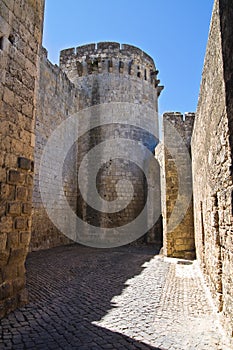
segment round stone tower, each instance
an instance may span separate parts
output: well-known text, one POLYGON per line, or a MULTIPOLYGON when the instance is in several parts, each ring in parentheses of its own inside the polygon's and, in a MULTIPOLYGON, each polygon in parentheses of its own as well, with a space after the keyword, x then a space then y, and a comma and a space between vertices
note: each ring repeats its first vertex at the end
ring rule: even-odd
MULTIPOLYGON (((96 176, 96 189, 102 199, 110 204, 121 199, 128 203, 125 207, 114 211, 102 210, 91 205, 87 199, 93 195, 89 185, 78 191, 77 206, 77 215, 90 225, 103 228, 116 228, 127 224, 137 218, 147 204, 148 190, 148 180, 143 169, 136 161, 138 149, 132 150, 132 147, 126 148, 124 156, 120 156, 117 152, 122 145, 123 140, 133 141, 142 146, 142 152, 146 158, 146 153, 143 148, 153 152, 158 142, 158 98, 163 87, 159 85, 158 74, 153 59, 139 48, 129 45, 112 42, 101 42, 97 44, 91 44, 61 51, 60 58, 60 66, 77 88, 78 109, 81 111, 95 107, 95 124, 90 117, 81 117, 79 122, 80 126, 88 124, 88 130, 79 137, 78 144, 78 152, 77 171, 79 172, 80 165, 86 155, 95 147, 108 140, 112 141, 111 155, 107 161, 103 160, 100 168, 96 176), (112 117, 106 121, 103 115, 103 109, 108 114, 112 117), (96 116, 99 112, 99 123, 96 123, 96 116)), ((156 232, 156 224, 154 228, 148 227, 147 241, 160 241, 161 233, 156 232)), ((153 180, 158 196, 160 185, 159 175, 157 173, 153 180)), ((87 182, 93 171, 91 164, 87 162, 86 176, 87 182)), ((109 150, 109 143, 101 149, 109 150)), ((140 160, 142 164, 145 160, 140 160)))

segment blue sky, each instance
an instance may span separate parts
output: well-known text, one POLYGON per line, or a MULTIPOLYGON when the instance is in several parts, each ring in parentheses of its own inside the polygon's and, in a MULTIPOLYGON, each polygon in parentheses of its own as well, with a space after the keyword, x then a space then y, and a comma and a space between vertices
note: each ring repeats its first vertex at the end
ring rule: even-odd
POLYGON ((79 0, 46 0, 45 21, 43 45, 49 50, 49 59, 54 63, 58 63, 59 51, 66 48, 79 46, 87 43, 103 41, 116 41, 122 43, 128 43, 139 47, 153 57, 159 72, 159 78, 165 87, 159 99, 159 110, 160 114, 166 111, 178 111, 182 112, 195 111, 197 104, 202 71, 211 15, 214 0, 146 0, 142 1, 136 0, 100 0, 96 1, 90 0, 83 1, 79 0))

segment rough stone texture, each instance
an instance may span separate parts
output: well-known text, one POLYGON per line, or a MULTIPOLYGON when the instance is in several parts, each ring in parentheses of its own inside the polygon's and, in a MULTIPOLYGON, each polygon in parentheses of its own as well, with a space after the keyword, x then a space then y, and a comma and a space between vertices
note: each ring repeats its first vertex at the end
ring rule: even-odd
MULTIPOLYGON (((117 150, 123 138, 141 143, 152 152, 158 141, 155 136, 158 132, 157 105, 157 98, 161 91, 162 87, 158 86, 159 82, 156 78, 157 73, 152 59, 138 48, 123 45, 120 51, 120 44, 114 43, 97 43, 98 49, 91 52, 93 44, 77 49, 78 54, 74 56, 73 49, 63 50, 60 57, 61 68, 53 65, 47 60, 47 54, 45 49, 41 50, 39 91, 38 96, 39 106, 36 117, 35 178, 33 196, 33 203, 34 207, 31 246, 31 250, 47 248, 70 242, 59 231, 51 221, 46 213, 40 194, 39 169, 42 154, 49 137, 55 129, 71 115, 78 111, 85 111, 85 108, 112 102, 134 103, 137 108, 137 112, 127 109, 125 116, 129 115, 134 117, 137 126, 117 123, 113 118, 113 123, 104 126, 94 126, 94 115, 88 116, 77 113, 77 125, 81 135, 70 151, 63 167, 64 178, 63 184, 66 197, 72 209, 83 220, 94 226, 107 227, 116 227, 126 224, 138 216, 145 204, 147 197, 147 183, 141 169, 130 160, 132 155, 126 152, 127 160, 117 159, 117 150), (125 199, 129 199, 129 204, 125 209, 112 214, 100 212, 94 209, 85 202, 77 185, 77 174, 79 170, 79 166, 85 155, 99 143, 113 138, 116 142, 109 163, 104 163, 97 176, 97 189, 104 200, 111 201, 117 198, 116 191, 118 182, 118 195, 125 199), (125 184, 120 188, 119 184, 121 179, 127 179, 132 183, 135 195, 130 202, 130 190, 125 184), (144 122, 151 126, 150 130, 154 131, 153 135, 143 129, 144 122), (81 133, 87 127, 87 132, 81 133)), ((143 240, 157 243, 162 241, 161 217, 143 240)), ((156 174, 150 174, 150 182, 157 183, 157 198, 160 197, 159 168, 156 174)), ((56 159, 54 154, 50 163, 45 165, 47 178, 51 178, 51 170, 56 159)), ((56 153, 63 149, 66 136, 65 131, 60 140, 64 140, 57 146, 56 153)), ((62 202, 57 208, 56 216, 64 217, 63 206, 62 202)), ((86 176, 88 179, 93 170, 88 163, 86 176)), ((47 191, 53 197, 52 188, 48 187, 47 191)), ((89 196, 89 185, 85 191, 89 196)), ((101 112, 98 118, 101 125, 101 112)), ((121 114, 120 108, 115 111, 121 114)))
MULTIPOLYGON (((70 243, 69 239, 60 232, 48 217, 41 199, 39 183, 39 172, 41 157, 47 142, 53 131, 72 114, 76 111, 77 106, 76 89, 59 67, 52 64, 48 61, 46 49, 42 49, 40 59, 40 73, 38 97, 38 105, 36 117, 36 124, 35 131, 36 135, 35 156, 35 174, 33 194, 33 208, 34 206, 32 225, 32 234, 30 248, 32 250, 44 249, 55 246, 70 243)), ((64 190, 68 201, 73 210, 76 211, 77 202, 76 173, 76 151, 74 146, 70 151, 63 167, 64 176, 63 181, 64 190)), ((51 163, 45 165, 47 179, 51 176, 51 163)), ((64 147, 65 138, 62 138, 57 146, 56 151, 57 152, 64 147)), ((48 187, 47 190, 53 197, 52 189, 48 187)))
POLYGON ((31 205, 33 174, 34 129, 36 104, 35 93, 37 88, 38 64, 38 58, 42 35, 42 28, 44 5, 44 0, 27 0, 17 1, 1 0, 0 5, 0 140, 0 192, 1 196, 0 207, 0 317, 28 300, 25 288, 25 269, 24 264, 30 239, 31 225, 31 205))
POLYGON ((198 105, 197 114, 195 120, 192 141, 193 171, 194 206, 195 236, 197 255, 219 311, 222 316, 224 323, 231 335, 233 330, 233 278, 233 267, 232 210, 232 151, 231 147, 232 133, 232 105, 233 101, 232 90, 232 50, 233 46, 232 27, 232 2, 222 1, 215 2, 206 54, 198 105))
POLYGON ((190 144, 194 119, 193 113, 183 115, 179 113, 172 112, 163 114, 163 137, 164 147, 162 151, 164 156, 162 167, 162 185, 163 189, 162 194, 163 230, 163 247, 165 255, 172 257, 191 259, 195 257, 195 245, 194 238, 193 215, 192 186, 192 180, 190 150, 190 144), (183 211, 181 206, 187 200, 187 207, 183 211), (182 212, 184 213, 177 222, 177 220, 182 212), (178 202, 180 197, 182 203, 178 202))
MULTIPOLYGON (((158 141, 158 116, 157 99, 162 89, 157 78, 157 72, 152 59, 138 48, 124 44, 104 42, 96 44, 91 44, 73 49, 62 50, 60 58, 60 67, 75 85, 78 91, 78 103, 80 109, 108 103, 132 103, 139 107, 136 114, 133 110, 131 116, 138 125, 122 124, 113 119, 109 125, 101 125, 103 116, 99 115, 99 122, 101 126, 93 127, 92 121, 86 118, 80 122, 90 125, 90 131, 85 133, 78 143, 78 169, 83 158, 90 150, 101 142, 111 139, 115 139, 115 144, 110 161, 104 164, 97 177, 97 188, 102 198, 108 201, 116 200, 116 185, 122 179, 130 181, 133 185, 134 191, 134 197, 130 202, 131 192, 129 186, 118 186, 118 198, 129 199, 129 205, 123 210, 111 214, 93 210, 82 198, 79 192, 78 197, 78 208, 77 212, 79 217, 92 225, 108 228, 118 227, 126 224, 136 218, 145 206, 147 195, 147 184, 142 171, 131 160, 132 154, 125 152, 126 160, 117 158, 117 150, 123 139, 133 140, 144 144, 152 153, 158 141), (150 125, 155 132, 151 134, 143 129, 145 124, 150 125)), ((158 222, 143 239, 150 242, 161 241, 161 226, 158 222)), ((159 174, 153 174, 154 182, 158 189, 160 189, 159 174)), ((92 167, 88 164, 87 179, 92 171, 92 167)))
POLYGON ((123 247, 105 250, 88 248, 77 245, 73 245, 37 252, 30 253, 27 262, 28 280, 28 287, 30 295, 30 302, 26 307, 19 309, 0 321, 1 336, 0 341, 0 349, 40 349, 69 350, 73 349, 84 350, 102 350, 106 349, 129 350, 139 349, 144 350, 227 350, 233 349, 227 342, 216 318, 216 314, 212 312, 211 303, 196 262, 185 261, 158 256, 155 248, 142 247, 123 247))
MULTIPOLYGON (((0 101, 1 124, 0 169, 0 317, 27 301, 24 263, 33 229, 31 249, 41 249, 69 242, 50 221, 43 207, 39 191, 39 164, 44 147, 51 134, 70 114, 110 103, 132 103, 137 109, 124 111, 126 116, 134 117, 136 126, 114 122, 107 125, 93 125, 93 118, 79 120, 79 128, 91 127, 70 150, 63 165, 63 198, 80 217, 90 223, 107 228, 118 226, 134 219, 142 209, 147 199, 147 184, 143 172, 130 160, 137 152, 129 153, 127 162, 116 157, 121 138, 137 141, 153 152, 158 140, 145 131, 145 124, 158 131, 157 100, 161 90, 153 60, 138 48, 124 44, 104 42, 61 51, 61 68, 53 65, 47 60, 45 51, 41 49, 41 43, 44 0, 0 0, 0 101), (131 181, 136 196, 124 211, 114 214, 95 213, 82 199, 77 184, 77 174, 83 156, 103 140, 118 139, 110 160, 103 165, 97 176, 97 188, 101 196, 110 202, 116 198, 116 184, 123 178, 131 181), (33 224, 31 223, 35 141, 36 142, 35 163, 36 174, 33 196, 34 207, 33 224), (39 102, 37 113, 35 107, 38 98, 39 102), (39 81, 39 67, 41 72, 39 81)), ((233 9, 231 0, 216 0, 214 8, 192 141, 195 238, 197 256, 226 329, 233 335, 233 250, 232 227, 233 119, 232 73, 233 69, 233 9)), ((175 323, 179 323, 181 314, 186 325, 188 314, 182 311, 189 309, 196 319, 189 319, 190 328, 195 330, 195 337, 187 342, 187 333, 177 341, 179 349, 205 348, 228 349, 221 344, 213 325, 213 317, 207 317, 208 329, 214 341, 197 333, 204 325, 197 317, 204 310, 210 315, 205 303, 196 308, 196 304, 203 297, 199 292, 200 280, 193 284, 193 270, 171 267, 170 272, 172 283, 166 282, 163 296, 156 290, 154 280, 161 288, 167 269, 160 266, 156 260, 146 277, 143 290, 148 296, 155 295, 157 299, 150 305, 159 312, 153 321, 158 325, 157 329, 142 328, 138 333, 134 323, 135 297, 134 288, 130 298, 132 305, 127 311, 125 322, 131 317, 132 323, 123 339, 116 336, 115 341, 121 340, 120 348, 148 348, 148 341, 158 346, 173 349, 177 348, 171 335, 174 327, 174 306, 181 305, 185 308, 179 313, 175 323), (185 273, 185 291, 179 286, 185 273), (159 333, 162 314, 164 329, 159 333), (169 293, 173 287, 175 291, 170 299, 169 293), (168 329, 169 334, 165 340, 164 333, 168 329), (158 267, 159 279, 154 273, 158 267), (192 292, 188 299, 189 288, 192 292)), ((167 256, 190 258, 194 256, 194 244, 191 200, 183 220, 170 231, 169 227, 183 210, 177 205, 180 185, 184 185, 185 190, 191 190, 191 168, 186 158, 177 169, 173 151, 181 158, 187 154, 184 144, 189 148, 194 115, 185 115, 185 122, 180 114, 168 113, 164 117, 164 139, 168 149, 162 148, 163 158, 162 189, 164 224, 164 251, 167 256), (174 127, 173 132, 168 132, 168 120, 174 127), (179 184, 179 173, 183 174, 179 184)), ((81 314, 81 322, 85 321, 86 309, 82 308, 83 298, 74 309, 73 301, 85 291, 87 296, 87 310, 93 310, 91 293, 96 297, 96 289, 90 291, 91 282, 100 282, 100 287, 107 290, 106 283, 118 281, 113 274, 103 282, 101 278, 89 279, 97 273, 87 265, 89 275, 84 271, 79 281, 69 285, 75 272, 72 268, 61 275, 52 269, 51 274, 59 288, 48 301, 58 300, 58 311, 55 315, 55 323, 59 323, 61 307, 65 316, 74 310, 74 316, 81 314), (62 308, 64 299, 59 298, 62 287, 66 287, 67 308, 62 308), (80 280, 85 277, 86 289, 80 288, 80 280)), ((43 333, 40 322, 36 325, 34 334, 36 341, 27 336, 28 324, 37 320, 38 313, 28 312, 26 308, 26 319, 21 311, 8 318, 3 326, 13 323, 15 327, 11 334, 4 333, 4 347, 9 348, 40 348, 43 344, 40 335, 50 340, 49 348, 72 344, 68 330, 73 324, 73 317, 67 327, 58 327, 58 334, 65 331, 60 338, 54 330, 43 333), (55 336, 56 344, 52 340, 55 336)), ((116 312, 101 321, 102 325, 122 331, 121 315, 116 312)), ((158 220, 158 225, 151 230, 144 241, 161 244, 161 226, 158 220)), ((50 284, 46 278, 46 288, 41 291, 40 278, 33 292, 35 296, 46 297, 50 290, 50 284)), ((149 183, 154 183, 158 197, 160 192, 159 172, 149 174, 149 183)), ((98 338, 98 344, 94 343, 93 348, 113 348, 115 344, 98 338)), ((55 153, 44 169, 47 173, 44 180, 50 179, 55 153)), ((129 198, 129 186, 123 185, 119 192, 122 197, 129 198)), ((63 202, 55 214, 63 220, 63 202)), ((64 137, 54 152, 59 154, 64 146, 64 137)), ((90 322, 84 322, 78 330, 86 328, 89 336, 90 322)), ((118 300, 123 314, 126 306, 124 298, 118 300)), ((184 191, 181 195, 180 206, 187 198, 184 191)), ((144 327, 143 313, 140 308, 140 321, 144 327)), ((142 292, 140 279, 135 290, 142 292)), ((46 328, 49 323, 42 318, 42 327, 46 328)), ((86 341, 86 332, 78 342, 86 341)), ((52 198, 52 188, 48 187, 47 192, 52 198)), ((142 298, 141 308, 148 309, 142 298)), ((48 279, 45 261, 43 272, 48 279)), ((101 331, 100 338, 110 335, 101 331)), ((119 257, 112 258, 114 267, 119 257)), ((54 310, 47 315, 54 318, 54 310)), ((179 331, 179 325, 175 330, 175 337, 179 331)), ((120 265, 117 278, 123 269, 120 265)), ((101 261, 94 261, 95 268, 101 261)), ((100 268, 100 277, 105 276, 100 268)), ((148 313, 148 324, 152 319, 148 313)), ((92 172, 87 168, 87 176, 92 172)))

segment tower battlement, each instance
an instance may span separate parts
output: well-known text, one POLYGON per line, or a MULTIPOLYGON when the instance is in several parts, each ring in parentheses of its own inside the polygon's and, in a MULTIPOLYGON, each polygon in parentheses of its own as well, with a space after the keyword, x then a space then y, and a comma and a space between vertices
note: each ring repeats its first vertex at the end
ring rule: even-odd
POLYGON ((114 42, 100 42, 96 44, 94 43, 73 48, 62 50, 60 54, 60 67, 69 75, 71 71, 79 77, 91 74, 111 73, 120 74, 127 74, 149 82, 151 84, 156 88, 158 87, 158 95, 162 91, 163 87, 159 86, 160 80, 157 79, 158 71, 155 66, 153 59, 150 56, 140 49, 134 46, 126 44, 122 44, 114 42))

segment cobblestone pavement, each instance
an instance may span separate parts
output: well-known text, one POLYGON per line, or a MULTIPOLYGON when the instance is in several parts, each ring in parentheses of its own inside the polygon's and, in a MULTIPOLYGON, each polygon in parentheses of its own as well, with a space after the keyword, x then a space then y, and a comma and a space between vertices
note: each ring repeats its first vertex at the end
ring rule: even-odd
POLYGON ((232 349, 218 327, 218 323, 208 300, 196 262, 188 264, 183 264, 175 259, 168 259, 161 256, 155 255, 156 251, 145 247, 124 247, 108 250, 98 250, 77 245, 72 245, 29 254, 27 261, 27 279, 30 301, 28 305, 10 314, 0 322, 1 332, 0 349, 46 349, 77 349, 81 350, 98 349, 121 349, 194 350, 225 350, 232 349))

